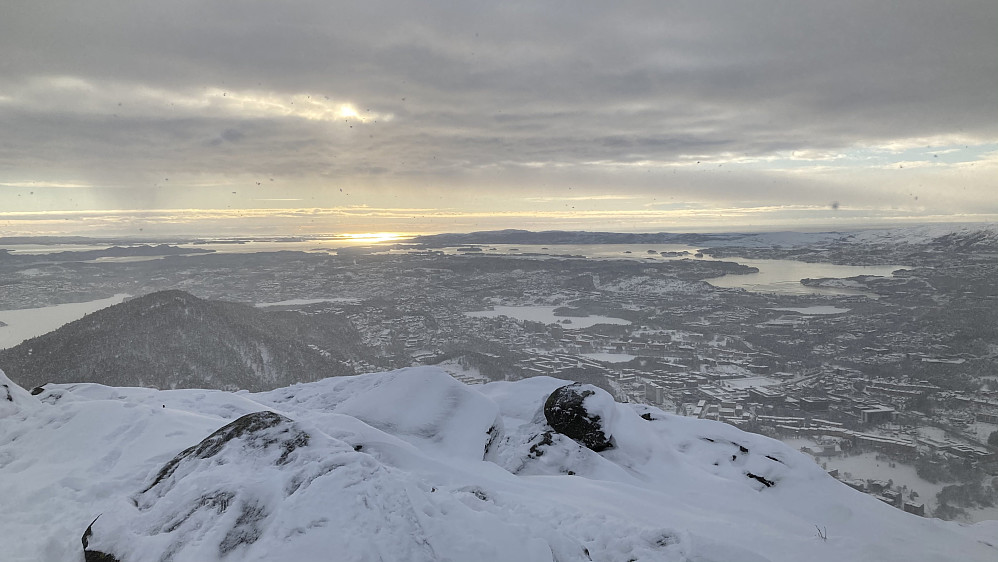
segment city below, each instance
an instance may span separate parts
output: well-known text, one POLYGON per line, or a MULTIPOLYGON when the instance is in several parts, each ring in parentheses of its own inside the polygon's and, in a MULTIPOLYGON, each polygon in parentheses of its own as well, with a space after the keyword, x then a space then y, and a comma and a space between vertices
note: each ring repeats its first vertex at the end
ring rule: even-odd
MULTIPOLYGON (((33 363, 48 340, 36 337, 20 312, 28 312, 36 323, 51 313, 55 327, 115 302, 164 290, 180 290, 200 299, 244 303, 262 318, 284 315, 303 326, 338 326, 338 338, 304 337, 309 349, 328 360, 335 374, 359 374, 419 365, 438 365, 468 384, 546 376, 592 384, 607 390, 619 401, 649 404, 680 415, 717 420, 783 441, 811 455, 831 475, 896 507, 920 515, 971 521, 998 518, 998 337, 998 230, 988 227, 938 232, 907 230, 812 234, 781 233, 684 238, 673 235, 633 235, 629 243, 612 234, 501 232, 419 238, 401 243, 331 249, 312 241, 172 241, 163 245, 45 244, 44 239, 19 240, 0 253, 0 335, 8 348, 0 352, 0 368, 22 386, 64 381, 33 363), (100 303, 59 320, 72 303, 100 303)), ((191 385, 167 378, 146 384, 163 388, 191 385)), ((299 380, 316 380, 322 373, 290 373, 299 380)), ((125 386, 121 379, 88 381, 125 386)))

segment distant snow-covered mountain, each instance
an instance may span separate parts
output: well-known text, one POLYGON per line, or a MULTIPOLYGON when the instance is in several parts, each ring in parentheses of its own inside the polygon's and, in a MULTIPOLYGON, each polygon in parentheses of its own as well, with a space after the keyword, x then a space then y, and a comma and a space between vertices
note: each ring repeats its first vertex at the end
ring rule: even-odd
POLYGON ((781 443, 716 422, 672 416, 647 406, 617 403, 601 389, 544 377, 472 387, 463 385, 435 367, 420 367, 386 373, 334 378, 258 393, 187 389, 167 391, 82 384, 49 385, 34 397, 0 373, 0 552, 4 561, 80 560, 84 541, 91 560, 147 561, 278 560, 673 561, 995 561, 998 557, 998 521, 967 526, 909 515, 838 483, 806 456, 781 443))
POLYGON ((814 232, 787 231, 703 233, 632 233, 569 231, 546 231, 536 232, 516 229, 428 235, 416 237, 411 241, 433 247, 478 244, 684 244, 715 248, 729 246, 760 248, 777 246, 788 247, 802 247, 829 244, 865 243, 870 244, 928 244, 938 239, 949 240, 965 237, 988 242, 993 246, 998 239, 998 224, 973 224, 947 223, 915 226, 814 232))

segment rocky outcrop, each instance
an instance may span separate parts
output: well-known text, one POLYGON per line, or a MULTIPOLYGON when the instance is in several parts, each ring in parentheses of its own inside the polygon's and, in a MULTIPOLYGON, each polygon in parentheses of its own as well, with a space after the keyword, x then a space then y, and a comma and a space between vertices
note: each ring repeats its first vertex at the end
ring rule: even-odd
MULTIPOLYGON (((194 446, 182 451, 161 468, 148 486, 131 499, 140 514, 149 515, 154 524, 144 530, 149 534, 176 535, 178 543, 189 540, 203 529, 214 529, 218 555, 222 556, 242 546, 254 544, 262 535, 270 512, 265 495, 247 492, 244 483, 221 474, 206 478, 216 472, 215 467, 232 466, 242 478, 288 464, 295 451, 308 445, 312 437, 289 418, 270 411, 262 411, 245 415, 219 429, 194 446)), ((129 557, 116 551, 111 532, 94 531, 95 519, 83 535, 84 552, 87 562, 110 562, 129 557)))
MULTIPOLYGON (((597 404, 606 392, 591 385, 575 383, 558 388, 549 395, 544 405, 544 415, 549 425, 556 431, 570 438, 592 450, 598 452, 612 447, 611 435, 606 432, 604 425, 604 416, 597 404)), ((612 404, 612 397, 606 396, 612 404)))
POLYGON ((299 430, 292 420, 273 412, 263 411, 245 415, 218 430, 193 447, 186 449, 175 457, 161 469, 154 480, 141 494, 145 494, 151 491, 174 474, 181 465, 197 459, 208 459, 215 456, 230 442, 237 439, 245 440, 245 448, 258 450, 262 452, 272 447, 277 447, 282 452, 274 464, 281 465, 286 463, 289 454, 299 447, 307 445, 309 441, 309 435, 303 431, 299 430))
POLYGON ((536 539, 521 540, 524 524, 492 512, 498 502, 490 486, 431 483, 408 471, 384 466, 379 459, 404 457, 428 467, 441 461, 417 458, 421 446, 433 452, 432 459, 452 459, 461 467, 480 460, 487 442, 499 438, 494 412, 483 412, 489 401, 440 372, 408 370, 398 377, 359 377, 334 390, 327 383, 325 397, 313 387, 293 402, 325 402, 323 420, 306 426, 269 410, 239 417, 178 454, 150 476, 142 489, 123 498, 94 521, 85 536, 88 560, 107 562, 247 560, 402 560, 424 562, 443 560, 539 560, 538 551, 567 561, 582 548, 577 541, 559 538, 550 548, 536 539), (342 411, 363 411, 370 421, 399 434, 401 439, 337 410, 331 402, 342 400, 341 391, 355 399, 340 405, 342 411), (420 387, 431 387, 423 396, 418 393, 420 387))

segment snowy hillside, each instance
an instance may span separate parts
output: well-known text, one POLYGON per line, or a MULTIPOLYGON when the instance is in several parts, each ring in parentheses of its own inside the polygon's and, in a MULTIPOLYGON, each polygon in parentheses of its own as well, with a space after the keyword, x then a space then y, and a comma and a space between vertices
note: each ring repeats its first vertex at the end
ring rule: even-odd
POLYGON ((0 362, 9 377, 28 389, 51 382, 94 382, 117 385, 134 385, 157 388, 199 388, 268 390, 296 382, 354 373, 348 361, 357 355, 359 336, 348 322, 334 316, 303 315, 294 312, 268 311, 238 303, 201 299, 180 290, 166 290, 148 294, 99 310, 48 333, 28 340, 10 349, 0 350, 0 362))
POLYGON ((185 390, 164 391, 83 384, 50 385, 34 397, 0 374, 0 558, 6 561, 83 560, 82 539, 86 530, 87 548, 125 562, 237 560, 670 561, 997 560, 998 522, 966 526, 909 515, 836 482, 805 456, 776 441, 715 422, 676 417, 648 407, 616 403, 602 390, 581 384, 557 392, 567 382, 545 377, 468 387, 433 367, 322 380, 261 393, 185 390))

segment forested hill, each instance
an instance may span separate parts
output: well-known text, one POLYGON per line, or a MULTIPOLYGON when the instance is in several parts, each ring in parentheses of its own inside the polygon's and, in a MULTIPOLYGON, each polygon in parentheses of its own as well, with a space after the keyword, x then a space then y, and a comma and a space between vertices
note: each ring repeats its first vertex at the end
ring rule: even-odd
POLYGON ((169 290, 150 294, 98 311, 49 333, 26 341, 15 347, 0 352, 0 367, 14 380, 28 389, 50 382, 92 382, 116 386, 138 386, 158 388, 202 388, 263 390, 352 373, 349 363, 357 348, 359 337, 347 321, 331 322, 326 318, 320 327, 306 315, 288 311, 267 311, 236 303, 204 300, 181 291, 169 290))

